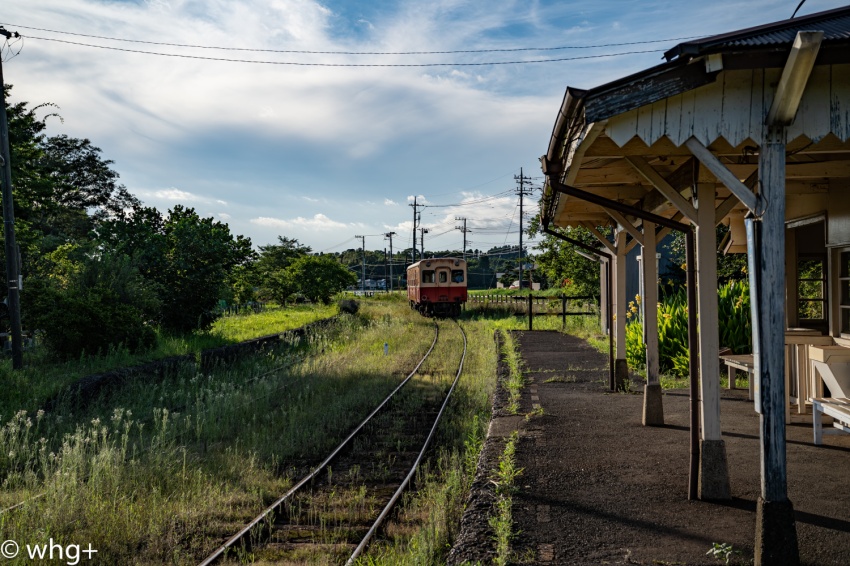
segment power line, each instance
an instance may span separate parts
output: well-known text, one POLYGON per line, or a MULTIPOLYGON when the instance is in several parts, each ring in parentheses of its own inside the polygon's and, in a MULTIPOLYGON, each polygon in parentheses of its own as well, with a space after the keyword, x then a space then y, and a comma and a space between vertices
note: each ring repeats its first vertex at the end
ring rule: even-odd
POLYGON ((31 39, 49 41, 72 45, 123 52, 168 57, 208 61, 306 67, 325 67, 348 68, 360 67, 368 68, 433 67, 466 67, 510 65, 519 65, 543 63, 550 63, 611 57, 649 53, 658 53, 658 49, 630 51, 626 52, 546 59, 498 61, 465 63, 455 62, 433 63, 405 63, 383 64, 369 63, 365 64, 349 63, 314 63, 291 61, 273 61, 209 57, 194 55, 178 54, 139 50, 91 44, 58 39, 35 36, 25 36, 31 39))
POLYGON ((694 39, 702 36, 695 36, 628 42, 613 43, 590 45, 575 45, 543 47, 494 48, 461 50, 421 51, 402 51, 398 52, 384 51, 328 51, 306 50, 291 50, 248 48, 214 46, 147 41, 79 33, 20 25, 8 23, 0 24, 18 28, 89 38, 140 44, 213 50, 270 53, 305 54, 340 55, 426 55, 492 53, 505 52, 552 51, 578 49, 587 49, 661 43, 694 39))

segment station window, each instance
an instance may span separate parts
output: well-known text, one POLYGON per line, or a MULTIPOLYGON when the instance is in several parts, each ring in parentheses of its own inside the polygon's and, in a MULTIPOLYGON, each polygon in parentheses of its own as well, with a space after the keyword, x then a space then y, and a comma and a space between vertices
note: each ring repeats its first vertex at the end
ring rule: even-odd
POLYGON ((457 283, 463 283, 464 281, 464 271, 462 270, 452 270, 452 282, 457 283))
POLYGON ((442 270, 440 271, 439 272, 439 283, 447 283, 448 281, 448 272, 443 270, 442 270))
POLYGON ((422 283, 435 283, 435 270, 422 270, 422 283))
POLYGON ((815 256, 801 256, 798 260, 798 318, 801 322, 806 321, 825 321, 826 303, 826 267, 824 258, 815 256))

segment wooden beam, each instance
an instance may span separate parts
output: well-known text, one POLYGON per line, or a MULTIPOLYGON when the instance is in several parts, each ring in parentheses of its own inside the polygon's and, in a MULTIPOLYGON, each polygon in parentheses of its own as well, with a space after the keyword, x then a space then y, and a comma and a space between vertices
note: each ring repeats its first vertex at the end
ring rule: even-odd
MULTIPOLYGON (((737 205, 740 202, 734 194, 730 194, 716 209, 715 214, 715 225, 720 224, 722 221, 737 205)), ((747 187, 751 189, 755 187, 758 181, 758 169, 752 172, 748 178, 744 180, 743 184, 747 187)))
POLYGON ((720 224, 727 215, 737 206, 740 201, 734 195, 730 195, 715 209, 715 225, 720 224))
POLYGON ((636 156, 630 156, 625 158, 628 163, 649 182, 692 222, 696 222, 697 215, 696 210, 690 202, 689 202, 654 169, 644 158, 636 156))
POLYGON ((712 154, 710 150, 694 137, 690 137, 685 143, 688 148, 700 162, 704 165, 751 211, 755 211, 757 207, 757 196, 748 188, 712 154))
POLYGON ((590 231, 612 254, 616 254, 616 250, 614 244, 609 241, 596 227, 595 225, 589 222, 585 222, 581 224, 590 231))
POLYGON ((605 210, 609 216, 613 219, 640 244, 643 245, 644 238, 642 232, 635 227, 630 221, 626 219, 623 215, 616 211, 606 208, 605 210))
POLYGON ((823 31, 798 31, 790 53, 785 65, 770 109, 765 122, 767 126, 788 126, 794 121, 802 96, 813 67, 823 39, 823 31))
MULTIPOLYGON (((657 231, 656 238, 656 242, 660 242, 664 238, 672 231, 670 227, 664 227, 657 231)), ((682 212, 678 212, 670 219, 676 221, 681 221, 683 217, 682 212)))

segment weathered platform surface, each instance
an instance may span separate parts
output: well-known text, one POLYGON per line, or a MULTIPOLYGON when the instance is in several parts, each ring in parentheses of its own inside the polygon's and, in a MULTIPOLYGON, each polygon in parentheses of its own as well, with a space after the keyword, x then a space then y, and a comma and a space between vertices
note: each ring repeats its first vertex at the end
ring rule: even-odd
MULTIPOLYGON (((664 396, 665 427, 645 427, 641 425, 642 385, 634 382, 632 395, 607 392, 607 358, 579 338, 543 331, 516 333, 531 380, 522 397, 522 412, 529 413, 537 402, 545 414, 516 422, 521 435, 517 452, 518 466, 524 469, 514 501, 514 516, 519 533, 513 542, 520 562, 541 564, 723 564, 705 553, 716 543, 731 544, 734 552, 730 564, 752 564, 756 502, 759 492, 759 419, 743 390, 721 391, 721 424, 727 452, 733 500, 725 502, 687 501, 689 445, 688 391, 668 391, 664 396)), ((850 435, 826 437, 824 446, 814 446, 811 425, 788 425, 789 496, 794 506, 802 565, 850 565, 850 435)))

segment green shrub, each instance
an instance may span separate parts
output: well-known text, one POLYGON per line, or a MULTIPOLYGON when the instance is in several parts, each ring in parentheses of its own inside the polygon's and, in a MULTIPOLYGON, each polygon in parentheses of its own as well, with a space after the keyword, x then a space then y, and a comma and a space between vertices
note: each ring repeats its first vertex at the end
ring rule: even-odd
MULTIPOLYGON (((659 366, 661 372, 681 377, 687 377, 689 373, 689 359, 687 321, 687 297, 685 289, 680 289, 675 293, 666 295, 658 305, 659 366)), ((718 288, 719 340, 720 346, 731 348, 735 354, 751 353, 751 331, 749 289, 747 284, 739 281, 732 281, 718 288)), ((634 367, 645 367, 645 351, 642 321, 638 315, 636 305, 631 303, 628 315, 630 319, 626 326, 626 356, 629 364, 634 367)))
POLYGON ((122 345, 132 352, 151 348, 156 342, 155 331, 146 322, 146 314, 156 310, 157 300, 128 257, 104 255, 75 263, 69 262, 70 268, 65 270, 61 277, 44 277, 28 280, 23 297, 25 324, 29 329, 42 331, 45 345, 62 359, 77 358, 84 353, 93 354, 106 351, 112 346, 122 345))

